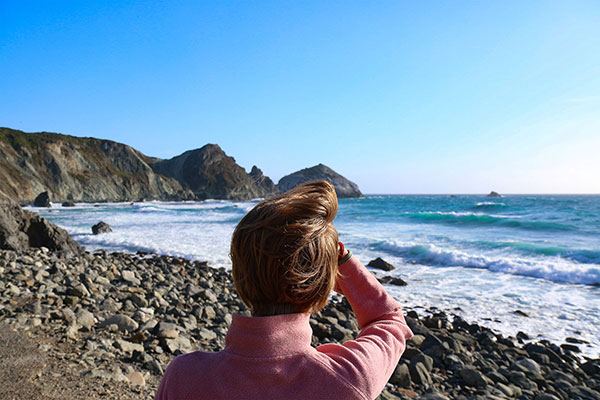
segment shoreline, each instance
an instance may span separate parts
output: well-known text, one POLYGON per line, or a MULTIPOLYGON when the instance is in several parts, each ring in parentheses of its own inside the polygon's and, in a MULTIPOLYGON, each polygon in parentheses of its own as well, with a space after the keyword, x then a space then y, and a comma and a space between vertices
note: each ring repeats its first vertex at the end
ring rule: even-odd
MULTIPOLYGON (((34 341, 54 338, 55 344, 38 345, 45 356, 73 366, 74 380, 106 380, 122 382, 118 398, 152 397, 167 365, 177 354, 196 350, 215 351, 222 350, 231 315, 246 311, 235 291, 230 273, 223 268, 215 269, 203 262, 153 254, 108 253, 101 251, 74 256, 42 249, 20 252, 0 250, 0 321, 34 341)), ((481 325, 468 323, 460 317, 443 311, 427 310, 406 306, 405 311, 407 322, 415 334, 381 398, 494 398, 537 399, 541 392, 553 395, 544 399, 600 398, 600 359, 593 360, 575 353, 577 343, 559 347, 547 341, 519 343, 519 339, 500 335, 481 325)), ((356 322, 346 301, 335 295, 327 308, 311 318, 313 345, 344 341, 355 337, 357 330, 356 322)), ((44 373, 26 382, 33 388, 42 386, 44 377, 44 373)))

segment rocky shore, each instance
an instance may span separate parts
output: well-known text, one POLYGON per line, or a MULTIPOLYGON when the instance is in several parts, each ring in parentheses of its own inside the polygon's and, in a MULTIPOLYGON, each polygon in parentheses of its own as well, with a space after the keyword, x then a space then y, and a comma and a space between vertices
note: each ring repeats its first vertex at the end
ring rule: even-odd
MULTIPOLYGON (((213 269, 205 263, 166 256, 96 252, 77 255, 43 248, 22 251, 0 250, 0 350, 0 384, 7 388, 2 398, 117 398, 152 398, 165 368, 176 355, 195 350, 216 351, 221 349, 233 313, 245 313, 246 309, 235 292, 230 273, 223 269, 213 269)), ((524 334, 517 338, 501 336, 486 328, 436 310, 413 311, 407 306, 407 321, 415 334, 380 399, 402 399, 600 399, 600 359, 587 359, 577 354, 577 344, 558 346, 545 341, 523 343, 524 334)), ((326 309, 312 318, 313 344, 344 341, 355 337, 358 325, 346 300, 336 295, 326 309)))

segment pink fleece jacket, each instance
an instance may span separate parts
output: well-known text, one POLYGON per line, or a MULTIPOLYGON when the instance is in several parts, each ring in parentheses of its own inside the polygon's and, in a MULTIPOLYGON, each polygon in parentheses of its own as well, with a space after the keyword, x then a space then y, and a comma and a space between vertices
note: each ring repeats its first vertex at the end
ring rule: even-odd
POLYGON ((395 368, 405 348, 406 342, 412 335, 402 314, 401 305, 392 298, 375 278, 356 258, 352 257, 340 267, 341 277, 337 282, 336 289, 347 297, 355 313, 360 330, 358 337, 340 344, 326 344, 315 348, 311 347, 312 331, 309 322, 309 314, 290 314, 265 317, 247 317, 235 315, 226 337, 226 345, 223 351, 214 353, 198 351, 176 357, 167 368, 156 395, 156 400, 193 399, 342 399, 374 399, 379 395, 395 368))

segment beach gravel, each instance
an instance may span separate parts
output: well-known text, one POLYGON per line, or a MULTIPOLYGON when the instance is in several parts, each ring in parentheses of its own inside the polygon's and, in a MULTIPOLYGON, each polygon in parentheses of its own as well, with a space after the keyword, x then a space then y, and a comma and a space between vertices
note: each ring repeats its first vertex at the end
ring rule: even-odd
MULTIPOLYGON (((248 314, 246 308, 237 296, 230 273, 223 268, 215 269, 203 262, 168 256, 98 252, 68 253, 41 248, 24 250, 0 250, 0 383, 10 398, 47 399, 115 399, 152 398, 168 364, 176 355, 196 350, 217 351, 223 349, 228 326, 234 313, 248 314)), ((600 360, 587 358, 570 346, 560 346, 547 341, 534 341, 500 335, 481 325, 469 323, 460 317, 434 309, 417 311, 406 307, 406 321, 415 334, 379 399, 499 399, 562 400, 573 399, 600 400, 600 360)), ((326 308, 312 317, 313 345, 341 342, 356 337, 358 326, 348 302, 336 294, 326 308)))

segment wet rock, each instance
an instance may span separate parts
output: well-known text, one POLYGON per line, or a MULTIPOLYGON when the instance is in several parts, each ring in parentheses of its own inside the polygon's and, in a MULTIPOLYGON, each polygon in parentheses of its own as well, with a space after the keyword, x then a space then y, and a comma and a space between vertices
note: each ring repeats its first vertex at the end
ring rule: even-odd
POLYGON ((367 265, 369 267, 386 271, 390 271, 394 269, 394 266, 388 263, 378 256, 376 259, 370 261, 367 265))
POLYGON ((405 286, 408 284, 404 280, 398 277, 386 276, 385 276, 381 278, 378 278, 379 282, 380 282, 384 284, 389 284, 399 286, 405 286))
POLYGON ((62 207, 75 207, 75 203, 72 201, 66 201, 62 203, 62 207))
POLYGON ((95 235, 112 232, 112 228, 106 223, 102 221, 101 221, 96 224, 92 226, 92 233, 95 235))
POLYGON ((51 204, 49 195, 50 194, 46 191, 39 194, 38 195, 35 199, 33 203, 34 207, 51 207, 51 204))

